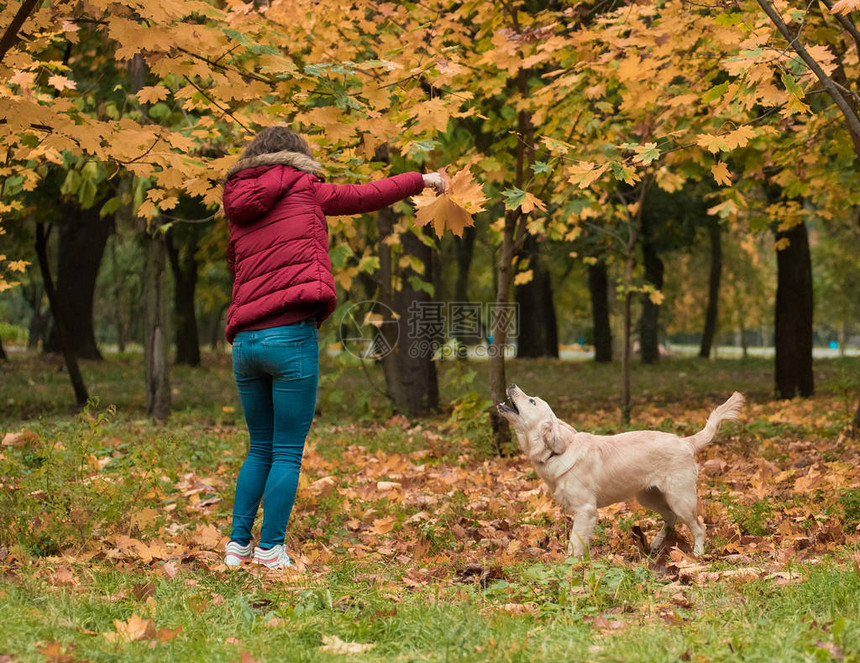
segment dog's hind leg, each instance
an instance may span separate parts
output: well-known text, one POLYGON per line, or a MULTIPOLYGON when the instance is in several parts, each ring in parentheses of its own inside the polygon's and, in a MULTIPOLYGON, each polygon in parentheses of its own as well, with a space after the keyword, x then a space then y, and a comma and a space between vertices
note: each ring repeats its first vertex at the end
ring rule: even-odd
POLYGON ((663 494, 657 487, 652 487, 639 492, 636 496, 638 501, 644 506, 657 512, 662 516, 664 523, 661 529, 652 542, 650 546, 651 553, 657 551, 663 544, 667 535, 673 528, 676 520, 676 516, 673 510, 669 507, 663 494))
POLYGON ((666 501, 677 516, 690 530, 694 540, 693 554, 697 556, 704 554, 705 528, 698 516, 697 509, 697 495, 694 482, 691 487, 665 494, 666 501))
POLYGON ((597 510, 596 505, 590 504, 578 508, 574 513, 574 521, 570 536, 570 540, 567 551, 568 555, 573 555, 580 558, 583 557, 589 546, 590 539, 597 521, 597 510))

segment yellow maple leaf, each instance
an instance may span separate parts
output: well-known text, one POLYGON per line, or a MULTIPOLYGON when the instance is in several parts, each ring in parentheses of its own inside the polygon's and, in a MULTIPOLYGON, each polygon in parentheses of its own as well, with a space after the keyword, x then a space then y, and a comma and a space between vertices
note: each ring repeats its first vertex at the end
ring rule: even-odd
POLYGON ((726 141, 724 136, 721 136, 709 134, 699 134, 697 137, 697 144, 707 149, 713 153, 716 153, 720 151, 729 151, 730 149, 729 145, 726 141))
POLYGON ((333 143, 349 140, 353 136, 355 127, 345 116, 341 110, 333 106, 324 106, 310 109, 295 116, 295 121, 300 122, 312 127, 322 127, 326 138, 333 143))
POLYGON ((417 134, 423 133, 426 131, 436 131, 443 132, 446 130, 450 115, 450 113, 442 99, 437 97, 420 103, 415 105, 412 116, 416 119, 416 123, 412 126, 412 130, 417 134))
POLYGON ((649 292, 649 297, 650 301, 656 305, 661 305, 665 298, 664 294, 658 290, 653 291, 649 292))
POLYGON ((36 74, 35 72, 23 71, 16 71, 14 75, 10 76, 7 80, 8 83, 21 86, 23 88, 31 88, 35 82, 36 74))
POLYGON ((738 213, 738 207, 734 200, 730 199, 712 207, 707 210, 707 215, 718 216, 722 218, 727 218, 731 215, 738 213))
POLYGON ((533 277, 533 270, 526 270, 515 275, 514 280, 514 285, 523 285, 528 283, 532 281, 533 277))
POLYGON ((733 149, 746 146, 750 140, 756 136, 756 132, 754 128, 750 126, 742 126, 737 129, 721 136, 729 147, 729 149, 733 149))
POLYGON ((420 226, 432 222, 437 236, 442 237, 446 228, 450 228, 454 235, 460 237, 464 228, 473 225, 473 220, 470 214, 464 209, 453 201, 449 195, 442 194, 426 205, 419 208, 416 214, 416 220, 420 226))
POLYGON ((537 208, 541 211, 546 211, 546 204, 529 192, 525 192, 525 196, 521 208, 522 212, 526 214, 530 212, 535 208, 537 208))
POLYGON ((483 204, 486 199, 480 184, 474 180, 470 171, 466 168, 455 174, 453 178, 449 178, 443 171, 439 170, 446 182, 446 192, 437 196, 432 193, 423 194, 412 198, 417 208, 416 217, 417 223, 422 226, 432 223, 437 236, 441 237, 447 227, 456 236, 462 236, 463 229, 474 225, 472 215, 485 210, 483 204))
POLYGON ((711 167, 711 171, 717 183, 724 186, 729 186, 732 182, 731 177, 726 164, 721 161, 711 167))
POLYGON ((608 169, 609 164, 605 164, 599 167, 595 163, 583 161, 570 167, 568 172, 570 173, 568 181, 572 184, 577 185, 579 189, 584 189, 588 187, 608 169))
POLYGON ((617 71, 619 79, 623 81, 628 81, 641 80, 642 74, 641 66, 643 61, 641 59, 636 53, 622 60, 619 65, 617 71))
POLYGON ((30 263, 21 259, 16 261, 12 261, 8 263, 7 267, 9 271, 18 272, 25 272, 27 267, 30 263))
POLYGON ((177 196, 169 196, 158 202, 158 208, 162 210, 170 210, 176 207, 179 201, 177 196))
POLYGON ((835 2, 831 8, 831 12, 835 14, 847 14, 853 11, 860 10, 860 0, 839 0, 835 2))
POLYGON ((66 77, 57 74, 49 77, 48 84, 60 91, 67 89, 76 89, 76 83, 72 80, 66 77))
POLYGON ((569 143, 548 137, 543 137, 542 141, 549 151, 553 154, 566 154, 570 151, 575 149, 575 147, 569 143))
POLYGON ((169 93, 168 89, 160 85, 154 86, 144 86, 136 95, 137 99, 142 103, 154 103, 167 98, 169 93))

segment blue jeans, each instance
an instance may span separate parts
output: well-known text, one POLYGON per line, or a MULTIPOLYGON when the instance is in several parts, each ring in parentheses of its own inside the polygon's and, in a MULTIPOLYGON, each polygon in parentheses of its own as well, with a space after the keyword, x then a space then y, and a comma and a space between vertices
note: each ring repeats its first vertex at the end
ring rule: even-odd
POLYGON ((233 371, 250 436, 249 451, 238 476, 233 513, 232 540, 244 546, 250 542, 252 528, 261 499, 264 506, 263 522, 259 547, 266 548, 283 544, 287 525, 295 499, 305 440, 314 416, 319 370, 318 334, 315 319, 263 330, 238 332, 232 346, 233 371))

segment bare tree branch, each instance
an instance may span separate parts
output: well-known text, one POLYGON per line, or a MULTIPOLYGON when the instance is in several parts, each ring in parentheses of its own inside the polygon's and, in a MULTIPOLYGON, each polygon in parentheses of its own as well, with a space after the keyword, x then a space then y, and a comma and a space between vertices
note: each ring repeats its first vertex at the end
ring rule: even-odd
POLYGON ((834 101, 844 117, 853 142, 856 154, 860 159, 860 118, 852 107, 841 93, 833 79, 829 77, 796 36, 792 34, 788 27, 779 14, 768 0, 757 0, 759 5, 779 31, 819 80, 824 88, 834 101))
POLYGON ((8 51, 16 45, 20 39, 18 33, 23 24, 39 3, 39 0, 24 0, 19 9, 7 27, 0 41, 0 63, 8 51))
POLYGON ((833 4, 832 0, 822 0, 823 4, 830 10, 833 16, 851 36, 854 40, 858 53, 860 53, 860 32, 848 15, 844 14, 833 14, 832 11, 833 4))
POLYGON ((240 126, 249 134, 253 133, 250 129, 237 118, 235 116, 230 110, 221 106, 203 89, 195 83, 186 75, 184 75, 185 80, 196 89, 218 109, 224 114, 227 115, 240 126))

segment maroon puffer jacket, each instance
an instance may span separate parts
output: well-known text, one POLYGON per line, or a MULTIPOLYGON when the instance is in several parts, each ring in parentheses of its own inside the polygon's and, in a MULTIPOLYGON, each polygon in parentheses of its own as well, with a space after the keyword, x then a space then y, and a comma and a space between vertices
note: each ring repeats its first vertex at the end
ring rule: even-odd
POLYGON ((406 173, 362 185, 337 185, 325 183, 316 175, 321 166, 309 156, 294 152, 276 152, 240 160, 227 172, 223 198, 230 234, 227 255, 234 281, 226 328, 227 341, 232 342, 237 332, 245 328, 262 328, 270 318, 275 327, 291 310, 317 312, 318 325, 332 313, 336 305, 336 292, 328 251, 328 237, 325 215, 349 215, 375 211, 422 191, 424 178, 417 172, 406 173))

